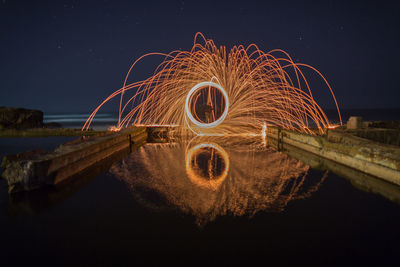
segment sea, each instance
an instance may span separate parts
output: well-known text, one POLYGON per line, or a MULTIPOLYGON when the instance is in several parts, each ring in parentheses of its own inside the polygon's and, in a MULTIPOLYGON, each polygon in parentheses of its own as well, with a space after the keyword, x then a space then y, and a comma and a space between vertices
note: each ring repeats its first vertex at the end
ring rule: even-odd
MULTIPOLYGON (((149 143, 135 151, 103 166, 94 172, 83 175, 80 179, 60 188, 51 188, 13 195, 8 194, 5 180, 0 180, 0 258, 4 266, 25 264, 61 266, 84 265, 228 265, 307 266, 397 266, 400 253, 400 214, 399 187, 368 178, 353 172, 343 175, 310 166, 272 148, 258 140, 236 140, 220 138, 206 139, 201 138, 167 143, 149 143), (379 184, 379 191, 365 187, 366 183, 379 184)), ((72 140, 77 137, 48 137, 44 138, 12 138, 0 139, 0 157, 33 149, 53 150, 61 144, 72 140)), ((344 122, 352 115, 361 116, 366 120, 400 120, 400 110, 342 110, 344 122)), ((64 127, 81 128, 89 114, 45 114, 45 123, 60 122, 64 127)), ((97 115, 91 128, 105 129, 116 124, 119 115, 111 113, 97 115)))
MULTIPOLYGON (((86 113, 44 113, 43 123, 59 123, 62 127, 69 128, 81 129, 90 116, 92 114, 86 113)), ((109 127, 117 125, 118 121, 118 113, 114 113, 110 112, 111 113, 102 113, 96 114, 90 127, 95 130, 107 130, 109 127)))

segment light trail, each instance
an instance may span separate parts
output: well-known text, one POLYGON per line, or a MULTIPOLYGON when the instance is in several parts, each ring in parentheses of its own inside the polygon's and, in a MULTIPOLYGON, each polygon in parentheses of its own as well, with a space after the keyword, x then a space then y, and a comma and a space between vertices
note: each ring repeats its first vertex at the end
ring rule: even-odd
POLYGON ((228 52, 225 46, 217 47, 213 40, 207 39, 200 33, 196 33, 191 51, 174 51, 168 54, 158 53, 151 53, 144 55, 135 61, 127 73, 123 86, 108 97, 93 111, 81 130, 87 130, 101 107, 112 99, 118 97, 120 106, 118 123, 113 129, 122 129, 131 125, 178 125, 180 134, 215 135, 261 134, 263 127, 275 126, 310 134, 316 134, 311 128, 316 128, 318 133, 323 134, 327 129, 332 127, 325 113, 315 100, 309 83, 303 71, 305 69, 311 70, 319 77, 329 90, 336 106, 340 125, 342 122, 339 107, 333 91, 326 78, 314 67, 301 63, 295 63, 286 51, 278 49, 265 53, 254 44, 244 47, 243 45, 235 46, 228 52), (128 84, 128 79, 139 61, 151 55, 162 55, 164 59, 149 78, 128 84), (201 101, 206 102, 210 109, 212 121, 202 121, 200 112, 196 107, 201 101), (208 93, 200 90, 208 86, 208 93), (220 115, 216 114, 218 110, 222 111, 220 115), (217 93, 222 95, 218 100, 217 93))
POLYGON ((228 174, 229 168, 229 157, 227 153, 223 148, 218 145, 214 143, 203 143, 195 146, 191 148, 185 152, 186 172, 189 179, 195 184, 202 187, 212 190, 217 190, 228 174), (208 169, 212 169, 217 168, 212 164, 215 164, 214 156, 215 157, 214 153, 218 153, 223 162, 224 167, 220 175, 214 176, 213 172, 211 171, 208 172, 208 177, 205 178, 200 175, 198 170, 200 169, 197 163, 197 159, 196 158, 198 154, 203 153, 208 150, 210 150, 211 158, 208 163, 208 169))
POLYGON ((211 82, 201 82, 197 84, 188 92, 185 103, 185 114, 190 120, 195 125, 200 128, 213 128, 217 126, 224 121, 228 113, 229 107, 229 99, 227 94, 225 90, 218 84, 211 82), (209 123, 200 122, 198 119, 194 118, 191 109, 192 101, 192 97, 198 90, 208 86, 213 87, 218 89, 222 94, 224 98, 225 106, 224 110, 221 116, 217 119, 209 123))

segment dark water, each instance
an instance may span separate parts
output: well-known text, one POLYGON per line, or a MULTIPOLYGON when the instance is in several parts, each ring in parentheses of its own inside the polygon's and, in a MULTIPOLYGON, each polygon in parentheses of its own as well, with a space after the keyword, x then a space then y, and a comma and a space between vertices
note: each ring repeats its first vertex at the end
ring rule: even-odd
MULTIPOLYGON (((148 144, 123 159, 112 164, 109 170, 96 175, 81 185, 71 185, 59 190, 45 190, 29 195, 9 198, 2 180, 0 196, 0 257, 3 265, 26 263, 30 264, 65 265, 158 264, 241 264, 260 263, 264 265, 362 265, 397 266, 400 253, 400 206, 378 194, 369 193, 354 187, 350 181, 325 171, 315 170, 296 160, 265 146, 261 142, 208 139, 169 144, 148 144)), ((45 140, 37 139, 0 140, 1 147, 9 153, 18 152, 41 144, 50 148, 68 140, 54 138, 45 140)))

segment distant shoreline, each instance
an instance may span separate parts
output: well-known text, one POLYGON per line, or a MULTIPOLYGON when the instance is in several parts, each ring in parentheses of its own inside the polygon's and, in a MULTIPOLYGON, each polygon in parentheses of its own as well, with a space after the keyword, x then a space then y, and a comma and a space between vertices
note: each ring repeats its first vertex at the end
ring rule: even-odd
POLYGON ((81 131, 80 129, 62 128, 57 128, 53 129, 47 128, 34 128, 30 129, 22 130, 10 129, 0 130, 0 138, 14 138, 35 137, 39 137, 72 136, 91 136, 99 134, 106 132, 104 131, 97 131, 93 130, 85 131, 81 131))

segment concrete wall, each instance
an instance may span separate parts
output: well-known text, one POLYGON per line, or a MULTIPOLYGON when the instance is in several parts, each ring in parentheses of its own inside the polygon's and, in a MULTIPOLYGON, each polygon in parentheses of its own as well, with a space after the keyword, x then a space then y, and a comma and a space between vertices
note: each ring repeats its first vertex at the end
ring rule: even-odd
POLYGON ((61 146, 53 152, 47 153, 28 153, 5 157, 2 163, 3 172, 1 176, 8 181, 9 189, 10 193, 32 190, 49 184, 54 185, 58 184, 79 173, 89 168, 98 162, 107 158, 121 151, 128 149, 132 150, 141 145, 146 143, 148 136, 146 128, 129 128, 117 133, 103 136, 97 136, 74 142, 61 146))
POLYGON ((385 180, 395 184, 400 185, 400 147, 382 144, 347 134, 339 131, 331 130, 324 136, 313 136, 276 128, 270 127, 267 130, 267 136, 276 140, 278 149, 282 148, 285 143, 325 158, 385 180))
POLYGON ((346 130, 346 133, 374 141, 381 143, 398 146, 400 146, 400 130, 398 129, 394 129, 374 128, 367 128, 363 129, 351 130, 346 130))
MULTIPOLYGON (((348 180, 356 187, 364 191, 374 193, 382 196, 400 205, 400 187, 392 183, 368 174, 334 161, 322 157, 290 145, 286 143, 282 143, 281 150, 290 156, 299 160, 310 166, 314 169, 324 170, 328 170, 348 180)), ((277 140, 271 137, 268 141, 268 145, 277 148, 277 140)))

